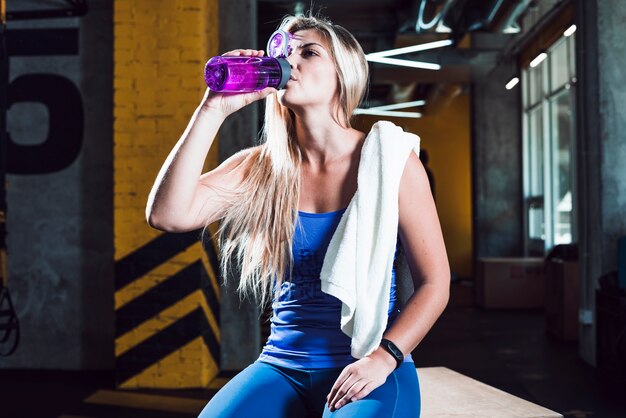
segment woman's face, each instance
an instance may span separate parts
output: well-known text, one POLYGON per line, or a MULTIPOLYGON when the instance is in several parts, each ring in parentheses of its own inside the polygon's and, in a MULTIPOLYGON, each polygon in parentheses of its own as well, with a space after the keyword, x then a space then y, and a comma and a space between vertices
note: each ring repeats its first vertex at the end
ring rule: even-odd
POLYGON ((292 45, 293 52, 287 59, 291 66, 291 78, 284 89, 279 91, 278 97, 281 104, 293 110, 301 109, 309 107, 326 108, 331 113, 336 97, 338 85, 335 64, 330 51, 330 47, 316 30, 309 29, 296 32, 292 45))

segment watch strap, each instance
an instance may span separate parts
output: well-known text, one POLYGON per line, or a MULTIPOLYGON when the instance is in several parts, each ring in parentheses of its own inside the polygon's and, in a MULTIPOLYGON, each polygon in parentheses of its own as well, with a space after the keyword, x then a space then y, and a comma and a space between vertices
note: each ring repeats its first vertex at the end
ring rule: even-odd
POLYGON ((383 348, 393 356, 397 363, 396 368, 397 370, 401 366, 404 360, 404 356, 401 350, 391 341, 383 338, 380 344, 383 348))

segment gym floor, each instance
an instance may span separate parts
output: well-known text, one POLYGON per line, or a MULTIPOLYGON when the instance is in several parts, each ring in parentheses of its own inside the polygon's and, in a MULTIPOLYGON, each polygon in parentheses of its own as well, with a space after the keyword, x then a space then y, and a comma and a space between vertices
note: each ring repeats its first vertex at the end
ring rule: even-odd
MULTIPOLYGON (((516 396, 558 412, 569 418, 611 418, 626 417, 626 399, 620 404, 619 399, 600 384, 602 380, 597 371, 579 358, 577 342, 562 342, 546 334, 543 310, 488 310, 451 303, 427 336, 413 353, 417 367, 444 366, 516 396)), ((15 418, 92 418, 161 417, 182 418, 195 417, 215 392, 228 378, 228 373, 220 377, 212 390, 145 390, 128 392, 115 390, 113 372, 13 371, 0 371, 0 417, 15 418)))

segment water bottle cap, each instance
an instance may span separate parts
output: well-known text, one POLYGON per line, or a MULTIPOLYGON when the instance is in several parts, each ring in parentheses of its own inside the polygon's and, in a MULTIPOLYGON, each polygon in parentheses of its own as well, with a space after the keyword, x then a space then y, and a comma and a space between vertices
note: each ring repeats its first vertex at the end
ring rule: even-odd
POLYGON ((266 47, 268 56, 276 58, 285 58, 289 56, 294 51, 291 45, 291 41, 294 39, 294 35, 281 29, 279 29, 272 33, 269 39, 266 47))
POLYGON ((279 84, 276 89, 279 90, 285 87, 285 86, 289 80, 291 75, 291 66, 289 62, 285 59, 283 58, 276 58, 276 60, 279 64, 281 69, 281 79, 279 84))

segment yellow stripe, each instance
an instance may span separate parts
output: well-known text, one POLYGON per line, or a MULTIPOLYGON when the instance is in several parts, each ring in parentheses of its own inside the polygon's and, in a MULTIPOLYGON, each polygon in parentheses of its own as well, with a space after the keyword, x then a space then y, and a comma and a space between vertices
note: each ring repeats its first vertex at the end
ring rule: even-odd
POLYGON ((86 399, 85 402, 95 404, 109 405, 121 407, 144 409, 184 413, 193 414, 197 414, 203 409, 207 402, 206 400, 186 398, 170 396, 135 393, 122 391, 103 390, 99 390, 86 399))
POLYGON ((189 247, 184 251, 169 259, 164 259, 162 264, 115 292, 115 311, 148 291, 198 260, 198 256, 204 253, 200 241, 189 247))
POLYGON ((217 361, 212 358, 203 338, 199 336, 187 344, 123 382, 119 388, 140 388, 144 387, 159 388, 189 388, 208 387, 211 382, 219 373, 217 361))
POLYGON ((178 320, 191 312, 199 306, 201 306, 212 330, 219 343, 220 339, 220 331, 219 326, 206 302, 204 295, 200 289, 196 291, 167 308, 162 311, 156 316, 145 321, 133 329, 122 335, 115 340, 115 355, 117 357, 154 335, 158 333, 178 320))

